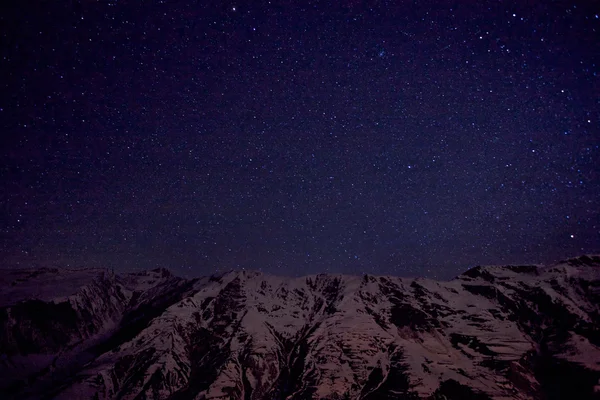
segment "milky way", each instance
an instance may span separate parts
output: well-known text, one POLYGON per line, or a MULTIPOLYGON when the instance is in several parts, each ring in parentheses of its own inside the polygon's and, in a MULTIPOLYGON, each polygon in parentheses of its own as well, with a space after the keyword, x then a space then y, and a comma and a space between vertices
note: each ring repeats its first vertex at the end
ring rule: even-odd
POLYGON ((448 278, 476 264, 547 262, 600 250, 600 78, 600 9, 589 2, 426 2, 352 2, 337 7, 325 2, 195 2, 85 1, 68 3, 22 2, 2 6, 2 90, 0 107, 2 174, 0 257, 8 267, 40 265, 106 266, 121 270, 165 266, 182 275, 201 275, 225 269, 247 268, 292 275, 325 272, 366 273, 448 278))

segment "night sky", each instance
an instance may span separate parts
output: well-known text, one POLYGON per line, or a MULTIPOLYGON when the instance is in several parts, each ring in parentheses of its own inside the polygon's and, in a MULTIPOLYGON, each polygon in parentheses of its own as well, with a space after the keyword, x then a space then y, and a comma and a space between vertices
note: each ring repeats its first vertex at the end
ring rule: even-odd
POLYGON ((346 1, 342 6, 320 1, 77 1, 56 3, 8 0, 0 11, 0 120, 1 136, 0 259, 4 267, 54 266, 105 266, 121 271, 162 266, 186 276, 210 274, 218 270, 252 268, 283 276, 325 272, 366 273, 448 278, 478 264, 550 262, 600 249, 600 1, 521 1, 346 1))

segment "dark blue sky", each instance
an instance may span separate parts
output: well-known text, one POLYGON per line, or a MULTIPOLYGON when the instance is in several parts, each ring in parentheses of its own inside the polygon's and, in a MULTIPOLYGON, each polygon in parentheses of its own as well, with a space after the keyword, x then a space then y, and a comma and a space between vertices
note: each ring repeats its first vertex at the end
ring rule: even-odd
POLYGON ((225 2, 209 5, 198 2, 83 1, 63 3, 9 1, 0 12, 2 39, 0 114, 2 174, 0 257, 8 267, 37 265, 108 266, 120 270, 166 266, 178 273, 198 275, 226 268, 254 268, 278 274, 334 272, 410 275, 447 278, 479 263, 544 262, 600 250, 600 23, 598 2, 507 2, 503 1, 417 2, 352 1, 338 7, 321 1, 225 2))

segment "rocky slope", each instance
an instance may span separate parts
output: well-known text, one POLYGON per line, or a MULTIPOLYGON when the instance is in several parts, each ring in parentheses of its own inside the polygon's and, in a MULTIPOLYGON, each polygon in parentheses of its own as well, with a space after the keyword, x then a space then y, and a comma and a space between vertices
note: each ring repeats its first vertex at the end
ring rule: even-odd
POLYGON ((105 270, 75 270, 47 269, 8 271, 0 278, 0 398, 115 399, 575 399, 600 399, 600 256, 585 256, 550 266, 498 266, 473 268, 450 282, 370 276, 320 275, 297 278, 282 278, 244 270, 190 281, 175 277, 163 269, 134 274, 115 274, 105 270))

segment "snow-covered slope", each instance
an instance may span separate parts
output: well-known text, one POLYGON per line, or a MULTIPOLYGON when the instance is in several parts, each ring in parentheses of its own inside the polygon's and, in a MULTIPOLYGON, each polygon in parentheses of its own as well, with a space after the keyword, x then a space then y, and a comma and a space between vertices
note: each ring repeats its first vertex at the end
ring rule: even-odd
POLYGON ((550 266, 514 266, 476 267, 450 282, 370 276, 320 275, 297 278, 275 277, 256 272, 240 271, 194 280, 177 279, 163 269, 125 276, 105 271, 30 270, 13 272, 14 278, 4 276, 0 314, 0 392, 2 398, 115 399, 493 399, 575 399, 600 398, 600 256, 585 256, 550 266))

